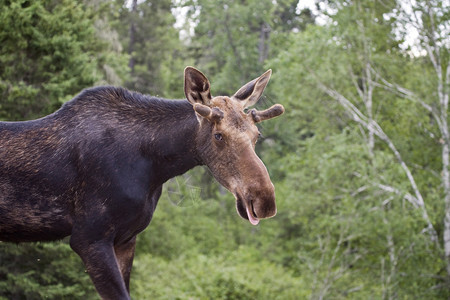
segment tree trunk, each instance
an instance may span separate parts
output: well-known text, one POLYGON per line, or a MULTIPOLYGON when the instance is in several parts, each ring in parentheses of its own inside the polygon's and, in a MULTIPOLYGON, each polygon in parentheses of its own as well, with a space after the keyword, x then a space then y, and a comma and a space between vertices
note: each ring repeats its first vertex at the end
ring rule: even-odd
MULTIPOLYGON (((366 88, 364 92, 364 101, 366 108, 369 123, 373 122, 373 110, 372 112, 373 100, 372 98, 373 94, 373 84, 371 71, 371 67, 369 62, 367 62, 365 67, 366 79, 365 77, 366 84, 366 88)), ((371 131, 368 132, 369 135, 368 142, 369 153, 373 158, 374 154, 374 143, 375 145, 374 133, 371 131)))
POLYGON ((266 22, 262 22, 260 30, 259 44, 258 47, 259 57, 258 61, 260 64, 265 62, 264 61, 266 60, 268 56, 269 46, 268 40, 270 35, 270 31, 271 31, 270 27, 266 22))
MULTIPOLYGON (((240 55, 238 50, 234 42, 234 41, 231 30, 229 26, 229 18, 230 18, 228 13, 226 13, 224 24, 225 29, 228 42, 233 52, 236 61, 236 65, 239 70, 242 70, 242 63, 240 55)), ((241 81, 245 83, 246 74, 243 73, 245 72, 241 72, 241 81)))
POLYGON ((448 108, 449 96, 450 74, 450 69, 449 64, 442 55, 441 48, 438 42, 439 36, 437 25, 435 23, 435 7, 433 7, 427 2, 422 17, 415 16, 416 20, 418 24, 426 24, 421 28, 423 36, 426 36, 424 46, 427 51, 430 60, 436 73, 437 81, 437 90, 439 101, 439 115, 434 115, 439 121, 438 123, 440 128, 442 148, 442 183, 444 190, 445 213, 443 223, 444 223, 443 242, 447 273, 448 280, 450 281, 450 172, 449 167, 450 138, 448 126, 448 108))
POLYGON ((132 75, 134 72, 135 60, 133 52, 134 52, 135 40, 136 27, 135 23, 135 19, 137 16, 137 0, 133 0, 132 4, 131 19, 130 23, 129 36, 130 40, 129 42, 128 53, 130 56, 129 63, 128 65, 130 69, 132 75))
POLYGON ((440 64, 436 65, 436 70, 439 79, 438 88, 440 103, 441 114, 440 118, 441 124, 442 146, 442 178, 445 196, 445 205, 444 228, 443 238, 444 250, 447 266, 447 274, 450 279, 450 172, 449 167, 450 143, 450 139, 447 120, 448 116, 447 112, 448 108, 449 93, 448 90, 449 81, 450 68, 447 66, 446 79, 443 78, 440 64))
POLYGON ((358 109, 354 104, 341 94, 334 90, 326 86, 317 78, 317 83, 319 88, 331 97, 338 101, 347 111, 352 116, 353 120, 364 126, 367 130, 372 132, 384 142, 385 142, 394 155, 397 160, 404 171, 407 177, 411 187, 413 189, 415 197, 408 198, 404 197, 416 208, 419 208, 422 212, 422 216, 428 227, 425 230, 430 236, 431 241, 439 248, 437 233, 429 217, 424 200, 409 168, 402 158, 402 157, 389 137, 385 133, 377 122, 373 120, 371 120, 358 109))

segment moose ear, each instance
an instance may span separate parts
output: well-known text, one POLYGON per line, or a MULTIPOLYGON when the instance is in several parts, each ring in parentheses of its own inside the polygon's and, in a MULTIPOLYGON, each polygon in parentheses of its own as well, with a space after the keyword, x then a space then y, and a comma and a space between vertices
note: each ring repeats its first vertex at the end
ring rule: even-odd
POLYGON ((272 70, 270 69, 259 77, 249 82, 242 87, 232 96, 235 100, 242 101, 244 108, 254 105, 258 101, 270 79, 272 70))
POLYGON ((208 80, 205 75, 198 70, 192 67, 186 67, 184 71, 184 88, 185 94, 189 102, 193 105, 196 103, 199 103, 208 106, 210 105, 210 100, 212 99, 210 91, 210 84, 208 80))

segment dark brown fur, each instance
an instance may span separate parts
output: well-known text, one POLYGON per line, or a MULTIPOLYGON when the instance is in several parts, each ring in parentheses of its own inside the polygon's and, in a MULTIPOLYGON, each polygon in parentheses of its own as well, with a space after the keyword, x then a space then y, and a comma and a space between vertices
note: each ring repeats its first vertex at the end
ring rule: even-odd
POLYGON ((220 97, 212 98, 209 89, 210 84, 201 72, 188 67, 185 72, 185 89, 188 100, 175 101, 146 96, 115 87, 101 87, 85 90, 55 113, 38 120, 22 122, 0 122, 0 240, 11 242, 52 241, 70 235, 71 248, 80 255, 97 290, 103 299, 129 299, 129 282, 137 234, 149 224, 161 193, 164 182, 198 165, 206 164, 217 179, 235 195, 239 214, 255 223, 261 218, 273 216, 276 211, 274 190, 266 169, 254 152, 254 147, 258 133, 253 115, 243 113, 243 108, 248 98, 259 98, 270 76, 267 72, 241 89, 238 98, 220 97))

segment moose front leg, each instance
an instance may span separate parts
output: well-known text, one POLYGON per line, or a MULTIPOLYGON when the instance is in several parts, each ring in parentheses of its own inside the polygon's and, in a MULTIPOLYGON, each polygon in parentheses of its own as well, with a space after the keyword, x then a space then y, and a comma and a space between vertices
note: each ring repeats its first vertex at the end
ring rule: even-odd
POLYGON ((112 242, 106 240, 90 241, 84 238, 86 236, 79 234, 72 234, 70 241, 70 244, 72 248, 82 259, 89 275, 102 299, 120 299, 129 300, 130 298, 125 282, 121 273, 112 242))
POLYGON ((127 242, 123 244, 119 245, 115 245, 114 248, 118 264, 124 281, 128 292, 129 292, 130 277, 132 266, 135 250, 136 240, 136 236, 127 242))

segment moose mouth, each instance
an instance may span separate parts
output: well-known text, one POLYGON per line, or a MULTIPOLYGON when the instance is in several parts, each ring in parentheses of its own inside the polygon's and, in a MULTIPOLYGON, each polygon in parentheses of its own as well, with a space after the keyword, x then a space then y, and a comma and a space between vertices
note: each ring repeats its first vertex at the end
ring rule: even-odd
POLYGON ((257 217, 255 211, 254 213, 253 200, 252 202, 251 200, 249 204, 246 204, 239 194, 235 194, 236 200, 236 207, 239 215, 243 218, 249 220, 249 221, 252 225, 256 225, 259 223, 259 219, 257 217))

